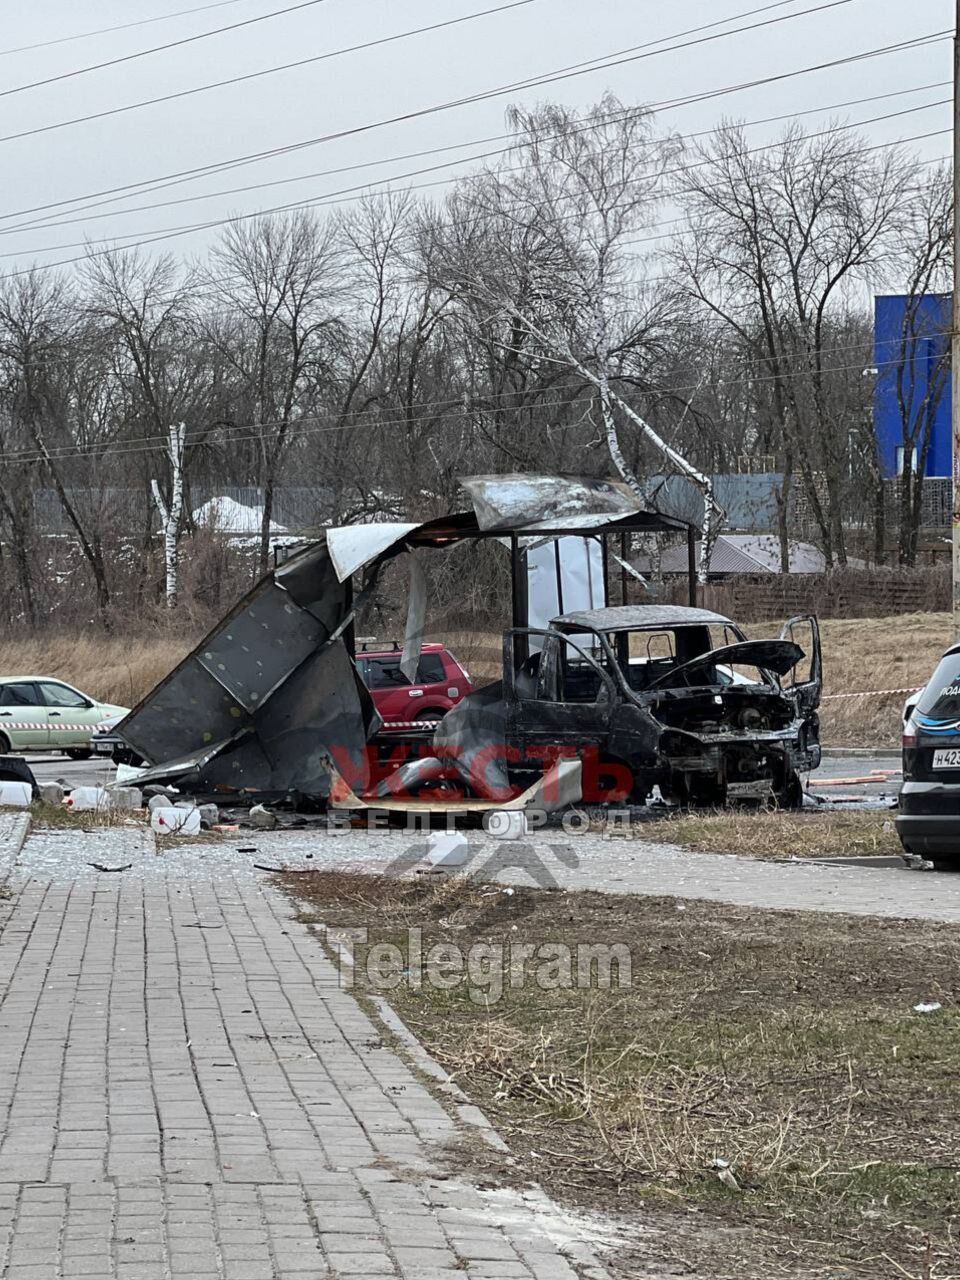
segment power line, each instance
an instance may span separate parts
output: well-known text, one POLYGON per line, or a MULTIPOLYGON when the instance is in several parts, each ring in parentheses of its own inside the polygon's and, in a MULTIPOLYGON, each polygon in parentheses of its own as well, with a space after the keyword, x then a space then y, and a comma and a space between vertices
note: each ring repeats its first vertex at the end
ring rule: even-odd
MULTIPOLYGON (((591 64, 596 63, 603 65, 589 65, 583 61, 541 76, 532 77, 490 90, 384 120, 340 131, 326 136, 323 141, 353 136, 386 126, 491 99, 513 92, 544 85, 634 62, 668 52, 672 52, 788 21, 852 3, 857 0, 823 0, 823 2, 806 9, 695 39, 661 49, 649 49, 645 46, 634 46, 587 61, 591 64), (637 53, 629 52, 639 48, 647 50, 637 53)), ((1 136, 0 143, 14 141, 113 116, 136 109, 149 103, 133 103, 1 136)), ((0 98, 6 94, 48 83, 68 77, 61 76, 0 93, 0 98)), ((298 9, 325 2, 325 0, 303 0, 291 9, 298 9)), ((263 17, 271 17, 293 10, 287 9, 263 17)), ((191 37, 175 44, 187 43, 200 37, 191 37)), ((520 4, 529 3, 533 0, 516 0, 520 4)), ((110 62, 97 65, 102 66, 114 65, 110 62)), ((249 25, 243 22, 234 26, 249 25)), ((67 75, 82 74, 76 71, 67 75)), ((125 58, 113 61, 129 61, 125 58)), ((93 70, 98 68, 92 67, 83 70, 93 70)), ((264 19, 254 19, 249 21, 260 21, 264 19)))
POLYGON ((245 2, 247 0, 219 0, 215 2, 139 20, 115 25, 4 50, 0 50, 0 57, 5 57, 46 48, 152 24, 245 2))
MULTIPOLYGON (((311 207, 316 208, 346 202, 340 198, 350 191, 365 190, 367 194, 376 194, 367 187, 345 188, 341 193, 330 193, 314 199, 297 201, 245 214, 229 216, 197 223, 185 224, 178 227, 159 229, 155 232, 130 232, 118 237, 111 237, 110 244, 116 244, 117 239, 129 239, 135 236, 144 237, 125 247, 132 248, 157 242, 198 231, 213 229, 231 222, 242 221, 270 214, 311 207)), ((86 258, 101 256, 110 250, 101 250, 80 256, 45 264, 0 276, 0 280, 19 275, 29 274, 31 270, 48 270, 59 266, 70 265, 86 258)), ((840 126, 808 136, 816 137, 857 127, 873 122, 873 119, 883 119, 888 117, 875 118, 840 126)), ((413 184, 407 190, 424 189, 439 185, 445 185, 450 180, 445 178, 422 184, 413 184)), ((921 140, 928 137, 939 136, 940 131, 933 131, 901 140, 901 142, 921 140)), ((667 171, 671 174, 681 173, 693 168, 702 167, 706 160, 690 166, 681 166, 673 170, 667 171)), ((414 174, 398 175, 393 179, 395 181, 417 173, 447 166, 427 166, 424 170, 414 171, 414 174)), ((747 154, 768 149, 778 144, 774 143, 763 147, 750 149, 747 154)), ((1 256, 23 256, 22 251, 1 256)), ((905 114, 905 111, 889 115, 905 114)), ((897 144, 880 144, 882 145, 901 145, 897 144)), ((855 60, 860 55, 853 55, 855 60)), ((98 243, 106 243, 102 240, 98 243)))
MULTIPOLYGON (((389 36, 358 43, 350 46, 203 85, 169 93, 123 106, 77 118, 66 123, 75 124, 124 113, 145 107, 178 100, 219 88, 230 86, 318 63, 456 25, 531 4, 536 0, 512 0, 512 2, 478 12, 412 29, 389 36)), ((64 125, 53 125, 0 139, 0 142, 62 127, 64 125)), ((322 0, 312 0, 318 4, 322 0)))
MULTIPOLYGON (((388 429, 414 425, 409 412, 370 420, 368 409, 339 415, 339 420, 331 423, 329 415, 304 415, 286 425, 300 435, 324 434, 337 431, 388 429), (306 422, 318 425, 301 429, 306 422)), ((29 463, 78 457, 95 456, 92 451, 101 446, 64 446, 44 452, 38 449, 18 450, 0 454, 0 462, 29 463)), ((462 405, 462 396, 440 400, 419 402, 414 410, 432 409, 447 420, 477 419, 478 415, 502 406, 484 397, 470 408, 452 414, 441 411, 462 405)), ((130 437, 118 442, 107 442, 111 455, 148 453, 165 446, 169 438, 164 433, 151 436, 130 437)), ((813 371, 809 366, 793 373, 755 374, 717 380, 716 387, 741 386, 778 381, 791 381, 809 376, 813 371)), ((285 425, 280 419, 258 423, 236 424, 228 429, 227 444, 259 440, 262 431, 285 425), (237 434, 237 427, 242 431, 250 429, 250 434, 237 434)), ((646 394, 656 397, 692 395, 704 388, 701 380, 687 385, 646 388, 646 394)), ((553 400, 537 399, 535 404, 504 407, 517 411, 528 408, 547 409, 572 404, 577 396, 553 400)), ((862 349, 867 359, 873 359, 875 345, 869 339, 863 342, 840 344, 824 353, 829 357, 840 350, 862 349)), ((593 384, 579 377, 573 381, 550 384, 542 392, 589 389, 593 384)), ((862 371, 864 366, 862 360, 851 364, 829 365, 822 370, 822 375, 862 371)), ((736 361, 738 365, 764 365, 770 363, 771 356, 736 361)), ((531 394, 529 389, 497 394, 495 401, 531 394)), ((777 359, 790 365, 810 358, 794 352, 789 358, 781 356, 777 359)), ((715 349, 708 354, 730 358, 729 350, 715 349)), ((613 376, 613 382, 631 381, 630 374, 613 376)))
MULTIPOLYGON (((508 138, 527 137, 521 133, 515 132, 445 146, 399 156, 279 179, 170 200, 96 213, 89 217, 71 217, 53 221, 41 219, 6 228, 0 227, 0 236, 88 223, 92 221, 205 201, 227 195, 241 194, 396 162, 401 160, 431 155, 508 138)), ((744 127, 752 127, 845 108, 945 87, 952 83, 947 80, 831 104, 825 104, 792 112, 738 123, 744 127)), ((525 140, 513 145, 451 160, 429 168, 442 168, 457 164, 471 164, 483 159, 522 149, 528 144, 525 140)), ((592 121, 568 132, 572 134, 591 131, 643 111, 645 108, 633 108, 625 112, 606 114, 600 122, 592 121)), ((677 140, 686 141, 713 133, 713 128, 686 134, 672 134, 677 140)), ((950 99, 941 99, 909 110, 918 111, 942 104, 950 99)), ((385 181, 392 182, 407 175, 390 175, 385 181)), ((538 140, 549 141, 562 135, 554 134, 538 140)), ((83 208, 71 210, 71 214, 86 212, 83 208)), ((414 170, 415 176, 429 170, 414 170)), ((99 207, 91 204, 87 209, 99 207)), ((62 244, 56 248, 70 247, 62 244)))
MULTIPOLYGON (((140 195, 180 184, 317 146, 329 140, 332 135, 321 135, 309 139, 204 165, 85 194, 80 196, 0 214, 0 221, 58 208, 125 192, 140 195)), ((952 36, 952 30, 947 29, 804 67, 683 97, 650 104, 651 111, 674 109, 813 73, 936 43, 952 36)), ((406 159, 435 154, 452 148, 440 147, 393 158, 406 159)), ((504 134, 478 140, 478 144, 518 135, 504 134)))
MULTIPOLYGON (((112 248, 91 252, 79 257, 0 276, 0 281, 20 275, 30 274, 31 270, 47 270, 57 266, 104 255, 117 247, 128 249, 230 224, 286 212, 329 207, 385 193, 385 189, 375 190, 363 184, 323 196, 199 223, 183 224, 177 227, 148 232, 138 231, 111 237, 33 250, 15 250, 0 254, 0 258, 22 257, 25 252, 45 252, 85 245, 109 244, 112 248), (118 246, 116 241, 144 235, 131 245, 118 246), (350 192, 361 192, 357 196, 350 192)), ((835 126, 806 135, 808 139, 820 138, 862 127, 866 125, 942 105, 947 99, 937 102, 835 126)), ((871 150, 897 147, 907 142, 939 136, 951 130, 943 129, 915 135, 890 143, 883 143, 864 149, 871 150)), ((670 177, 708 166, 715 158, 709 158, 662 171, 660 177, 670 177)), ((449 183, 449 176, 419 184, 410 184, 403 191, 422 190, 449 183)), ((776 148, 781 143, 773 142, 745 150, 736 154, 748 156, 776 148)), ((510 216, 504 207, 492 208, 481 205, 480 209, 495 215, 510 216)), ((440 165, 397 176, 395 180, 444 167, 440 165)), ((568 221, 581 215, 575 214, 558 217, 554 221, 568 221)), ((646 175, 628 181, 626 185, 649 180, 646 175)), ((520 165, 505 169, 505 173, 521 170, 529 166, 520 165)), ((572 194, 557 199, 573 198, 572 194)))
MULTIPOLYGON (((0 91, 0 98, 71 79, 103 69, 127 63, 157 53, 177 48, 232 31, 237 30, 326 2, 324 0, 300 0, 296 4, 289 6, 205 32, 200 33, 161 45, 120 56, 22 85, 0 91)), ((47 130, 40 129, 32 132, 42 132, 47 130)))

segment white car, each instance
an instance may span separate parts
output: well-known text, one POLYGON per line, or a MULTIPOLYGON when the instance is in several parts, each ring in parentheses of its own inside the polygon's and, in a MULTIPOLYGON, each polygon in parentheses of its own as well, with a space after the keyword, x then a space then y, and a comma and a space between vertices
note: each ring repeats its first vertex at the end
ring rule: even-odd
POLYGON ((48 676, 0 677, 0 754, 13 752, 62 750, 73 759, 85 759, 91 755, 90 737, 107 718, 126 715, 127 709, 111 704, 101 703, 62 681, 48 676))

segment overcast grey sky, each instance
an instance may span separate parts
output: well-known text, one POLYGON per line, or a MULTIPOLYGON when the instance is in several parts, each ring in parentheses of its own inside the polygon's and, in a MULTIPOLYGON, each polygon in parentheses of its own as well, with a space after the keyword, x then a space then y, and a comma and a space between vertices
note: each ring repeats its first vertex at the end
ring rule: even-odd
MULTIPOLYGON (((389 158, 422 149, 470 142, 503 132, 507 103, 555 100, 583 107, 611 89, 626 103, 656 103, 838 58, 950 27, 951 0, 857 0, 752 31, 369 132, 108 206, 72 225, 11 234, 9 228, 38 217, 8 219, 9 213, 382 120, 680 33, 700 25, 760 8, 765 0, 535 0, 527 5, 439 31, 184 99, 0 144, 5 197, 0 212, 0 273, 72 256, 82 239, 142 234, 323 195, 362 181, 378 187, 405 170, 458 155, 392 163, 389 158), (319 176, 244 194, 214 195, 203 202, 122 214, 117 209, 372 162, 356 175, 319 176)), ((296 0, 238 0, 198 13, 27 52, 4 53, 17 47, 193 7, 203 0, 39 0, 29 5, 7 0, 0 37, 0 134, 4 136, 488 9, 509 0, 330 0, 236 31, 48 86, 2 96, 4 90, 270 12, 296 0)), ((723 116, 749 120, 818 108, 804 123, 817 129, 832 115, 858 120, 947 98, 947 87, 830 112, 832 104, 949 80, 951 47, 945 39, 934 45, 802 76, 703 103, 663 110, 661 124, 683 133, 710 128, 723 116)), ((863 126, 878 144, 949 127, 948 105, 863 126)), ((734 21, 732 27, 800 12, 825 0, 792 0, 778 8, 734 21)), ((179 253, 196 253, 213 234, 192 232, 162 246, 179 253)), ((947 134, 914 143, 924 157, 947 156, 947 134)), ((757 145, 772 138, 783 125, 766 124, 748 131, 757 145)), ((81 217, 66 210, 45 217, 81 217)))

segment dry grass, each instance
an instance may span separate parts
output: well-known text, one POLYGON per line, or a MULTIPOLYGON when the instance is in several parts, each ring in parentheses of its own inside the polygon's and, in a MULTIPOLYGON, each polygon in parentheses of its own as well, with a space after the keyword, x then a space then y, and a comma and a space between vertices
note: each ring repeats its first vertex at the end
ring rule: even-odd
MULTIPOLYGON (((59 677, 97 698, 126 706, 133 706, 192 649, 195 639, 180 635, 122 636, 58 632, 49 636, 0 641, 0 675, 43 674, 59 677)), ((823 620, 825 694, 905 687, 924 683, 950 640, 949 617, 944 614, 918 614, 879 619, 823 620)), ((821 713, 824 743, 835 745, 894 746, 899 742, 901 693, 879 698, 861 698, 825 701, 821 713)), ((501 639, 491 632, 452 630, 430 638, 443 639, 479 684, 497 678, 501 669, 501 639)), ((751 624, 747 629, 751 636, 775 635, 779 624, 751 624)))
POLYGON ((190 651, 194 642, 185 637, 160 635, 153 638, 58 632, 49 636, 26 637, 20 640, 8 639, 0 642, 0 674, 5 676, 24 675, 47 675, 64 680, 96 699, 121 706, 133 706, 190 651))
POLYGON ((88 831, 94 829, 119 827, 133 825, 143 825, 144 818, 127 810, 115 809, 107 805, 91 810, 72 811, 64 806, 59 806, 37 801, 30 805, 31 822, 35 829, 88 831))
POLYGON ((825 812, 755 811, 734 809, 715 813, 684 814, 658 821, 639 824, 634 830, 638 838, 674 843, 692 851, 711 853, 732 853, 764 859, 897 855, 903 852, 889 812, 839 811, 825 812))
MULTIPOLYGON (((367 942, 355 950, 355 979, 362 990, 372 979, 364 961, 373 943, 394 943, 399 980, 388 996, 430 1051, 480 1103, 509 1141, 524 1180, 535 1176, 559 1197, 606 1211, 638 1212, 657 1238, 649 1247, 676 1250, 679 1272, 631 1257, 616 1274, 690 1274, 756 1280, 770 1276, 945 1279, 960 1275, 960 1254, 951 1225, 960 1211, 956 1111, 960 1058, 960 942, 952 925, 745 909, 717 903, 517 889, 511 894, 468 880, 397 882, 335 872, 288 878, 288 889, 330 927, 366 926, 367 942), (551 982, 536 949, 577 946, 621 943, 630 953, 630 971, 609 987, 551 982), (472 986, 407 982, 409 927, 419 927, 422 957, 437 943, 486 949, 472 986), (531 948, 497 994, 483 981, 509 946, 531 948), (920 1015, 912 1007, 920 1001, 941 1001, 940 1013, 920 1015)), ((511 1176, 501 1157, 472 1155, 495 1181, 511 1176)))
MULTIPOLYGON (((825 694, 833 694, 912 687, 925 684, 952 638, 949 614, 908 614, 880 619, 824 619, 822 624, 825 694)), ((821 709, 822 736, 825 744, 854 746, 899 745, 904 694, 899 693, 881 697, 826 700, 821 709)))

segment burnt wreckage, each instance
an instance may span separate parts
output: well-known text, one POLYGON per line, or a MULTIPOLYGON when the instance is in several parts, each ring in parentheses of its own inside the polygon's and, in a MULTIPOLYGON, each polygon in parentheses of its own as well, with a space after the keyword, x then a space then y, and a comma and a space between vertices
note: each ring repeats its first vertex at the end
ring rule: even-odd
POLYGON ((689 804, 767 798, 789 806, 801 800, 800 773, 819 765, 820 640, 815 618, 793 619, 777 639, 750 641, 729 618, 692 606, 610 605, 609 561, 620 564, 622 598, 626 598, 628 534, 664 530, 687 536, 692 602, 695 527, 639 507, 633 494, 619 482, 523 475, 465 479, 474 510, 420 523, 336 527, 268 574, 118 726, 115 734, 149 765, 142 779, 235 801, 269 799, 346 809, 486 811, 646 798, 656 785, 666 799, 689 804), (385 564, 410 552, 411 584, 402 669, 415 670, 426 613, 426 591, 418 551, 493 536, 510 549, 513 625, 504 635, 502 678, 467 696, 433 727, 385 733, 353 660, 353 624, 385 564), (617 536, 622 555, 610 554, 605 541, 617 536))

